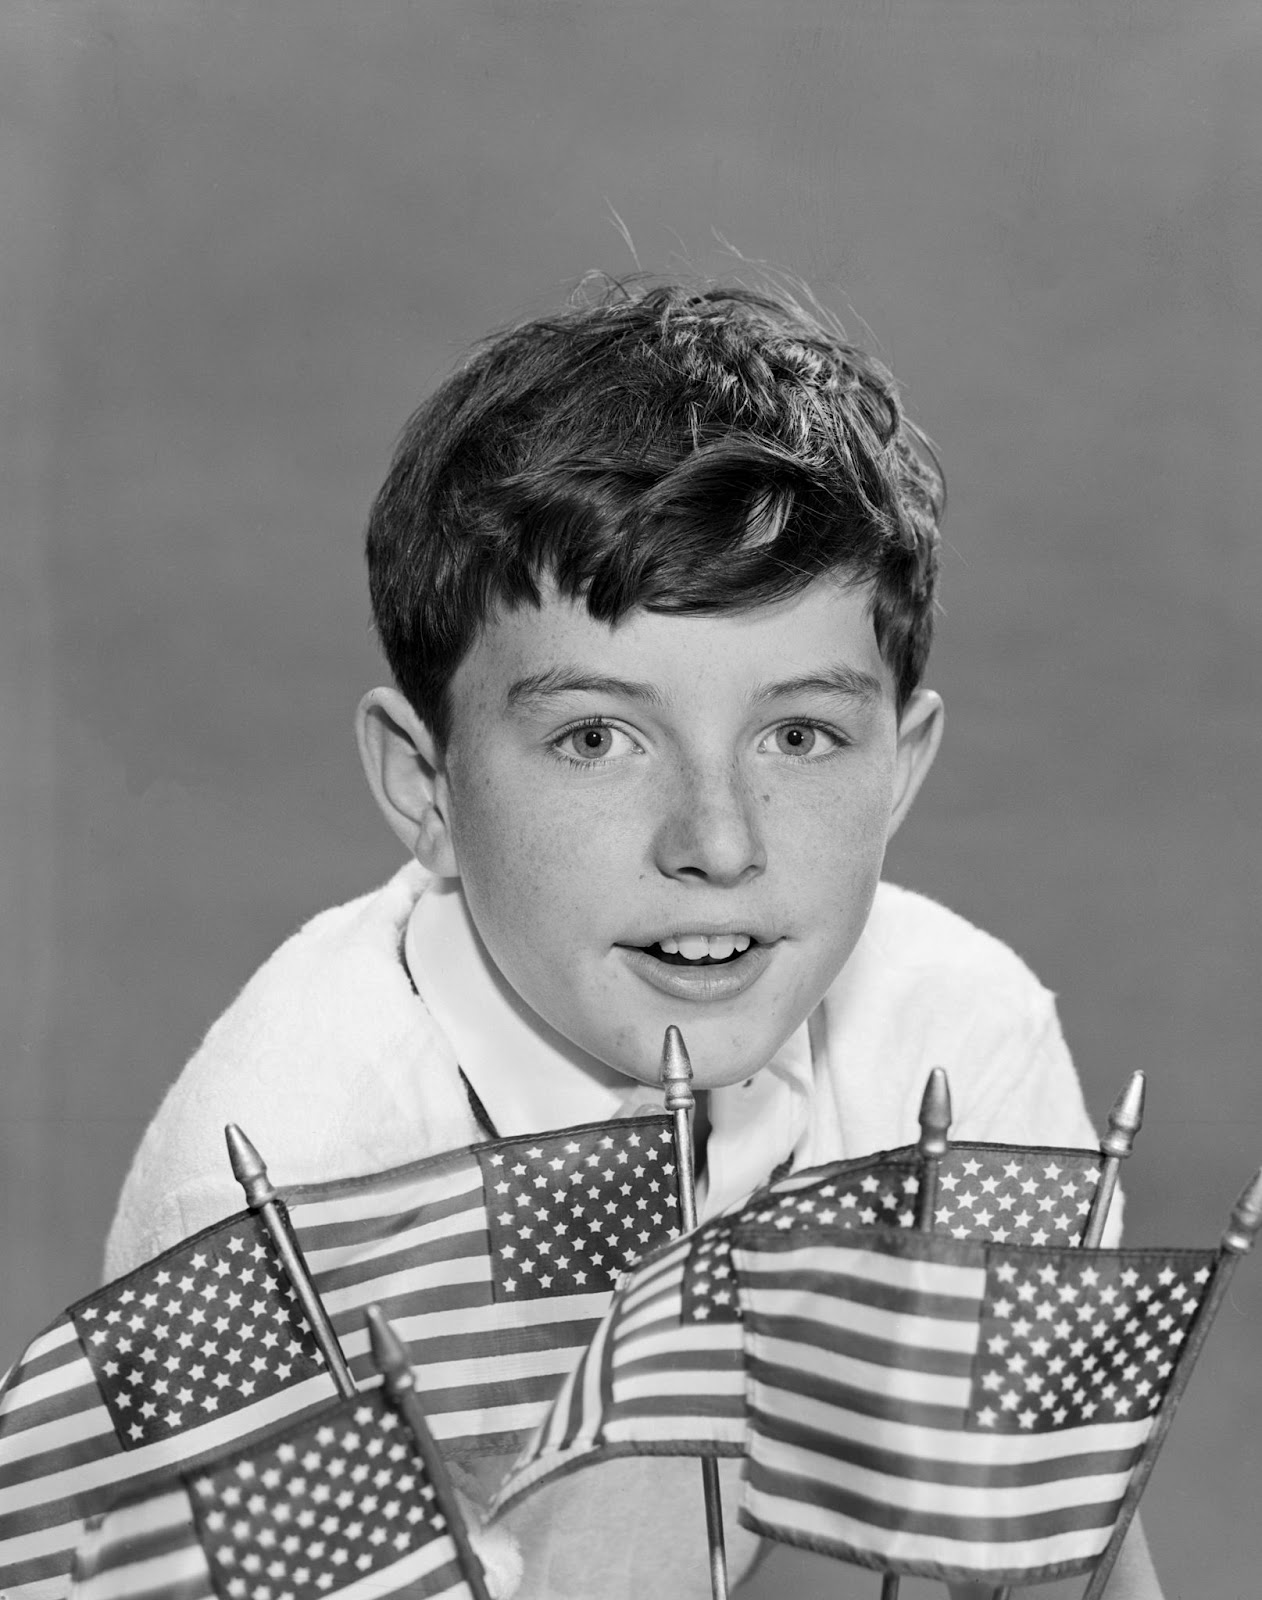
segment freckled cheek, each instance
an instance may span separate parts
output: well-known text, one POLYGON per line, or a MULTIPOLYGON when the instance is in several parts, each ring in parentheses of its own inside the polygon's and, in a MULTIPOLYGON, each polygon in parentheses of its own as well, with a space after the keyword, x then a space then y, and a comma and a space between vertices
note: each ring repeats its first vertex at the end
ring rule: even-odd
POLYGON ((495 913, 496 919, 514 921, 528 914, 532 904, 539 911, 545 909, 549 888, 555 881, 555 859, 546 830, 537 825, 528 808, 516 807, 483 793, 477 803, 460 808, 453 830, 458 865, 469 897, 495 913))
POLYGON ((600 807, 565 805, 565 797, 545 790, 533 792, 519 782, 497 783, 491 780, 463 793, 453 808, 453 829, 458 863, 471 901, 513 938, 553 940, 566 928, 575 928, 616 896, 621 880, 613 860, 619 834, 616 824, 600 815, 600 807))
POLYGON ((821 787, 813 793, 799 789, 787 795, 773 793, 762 797, 762 821, 772 859, 796 870, 835 879, 836 873, 866 872, 883 853, 890 815, 890 786, 887 774, 879 769, 841 787, 821 787))

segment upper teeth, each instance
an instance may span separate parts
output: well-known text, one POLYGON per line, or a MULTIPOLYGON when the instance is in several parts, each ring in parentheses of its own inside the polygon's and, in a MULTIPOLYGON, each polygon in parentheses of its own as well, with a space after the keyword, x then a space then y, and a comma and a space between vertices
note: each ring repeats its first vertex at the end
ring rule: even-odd
POLYGON ((751 945, 751 936, 745 933, 712 935, 690 933, 662 938, 658 943, 664 954, 679 954, 689 960, 700 960, 705 958, 724 959, 737 952, 744 952, 751 945))

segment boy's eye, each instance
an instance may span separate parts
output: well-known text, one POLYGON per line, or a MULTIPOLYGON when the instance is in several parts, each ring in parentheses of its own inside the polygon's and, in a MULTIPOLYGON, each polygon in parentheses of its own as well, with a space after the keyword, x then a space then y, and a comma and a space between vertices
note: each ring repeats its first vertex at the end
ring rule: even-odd
POLYGON ((798 757, 825 755, 840 747, 842 742, 839 737, 820 725, 807 722, 791 722, 780 725, 772 732, 776 750, 781 754, 798 757))
POLYGON ((556 747, 563 756, 585 762, 594 762, 613 756, 630 753, 635 747, 629 736, 619 729, 603 723, 590 723, 569 730, 558 738, 556 747))

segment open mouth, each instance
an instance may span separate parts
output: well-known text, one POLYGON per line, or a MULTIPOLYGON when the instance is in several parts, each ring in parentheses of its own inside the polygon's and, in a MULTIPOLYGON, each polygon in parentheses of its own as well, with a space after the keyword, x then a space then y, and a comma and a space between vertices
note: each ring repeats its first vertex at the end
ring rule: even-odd
POLYGON ((738 961, 756 942, 749 934, 740 933, 719 935, 689 934, 667 937, 645 947, 646 953, 667 964, 684 967, 696 967, 729 965, 738 961))
POLYGON ((773 960, 779 939, 760 940, 746 931, 715 933, 682 932, 664 936, 645 944, 622 945, 623 959, 637 976, 654 990, 673 999, 700 1005, 733 1001, 757 983, 773 960))

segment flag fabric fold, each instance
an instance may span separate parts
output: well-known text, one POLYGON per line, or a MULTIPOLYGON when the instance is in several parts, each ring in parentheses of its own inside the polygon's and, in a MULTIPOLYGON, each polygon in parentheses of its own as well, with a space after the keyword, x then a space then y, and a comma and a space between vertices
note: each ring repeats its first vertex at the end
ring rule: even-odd
POLYGON ((616 1295, 611 1308, 492 1503, 497 1512, 548 1481, 601 1460, 629 1454, 741 1455, 745 1436, 741 1329, 724 1230, 712 1224, 676 1243, 643 1266, 616 1295))
POLYGON ((761 1535, 887 1571, 998 1582, 1037 1581, 1087 1571, 1103 1552, 1213 1269, 1215 1251, 1102 1251, 984 1243, 909 1232, 867 1231, 840 1238, 827 1224, 805 1222, 788 1231, 761 1222, 735 1230, 732 1249, 744 1316, 748 1468, 739 1520, 761 1535))
POLYGON ((497 1513, 551 1479, 605 1459, 628 1454, 741 1455, 746 1444, 742 1313, 731 1253, 732 1228, 740 1219, 821 1215, 843 1229, 870 1221, 910 1226, 914 1211, 916 1151, 911 1149, 791 1175, 733 1211, 712 1220, 645 1263, 619 1289, 592 1340, 498 1492, 493 1505, 497 1513))
POLYGON ((462 1570, 449 1519, 460 1511, 442 1504, 403 1419, 380 1387, 323 1408, 297 1425, 286 1425, 245 1449, 228 1452, 197 1469, 179 1471, 159 1491, 121 1503, 99 1520, 80 1551, 70 1592, 72 1600, 389 1600, 473 1600, 468 1575, 462 1570))

